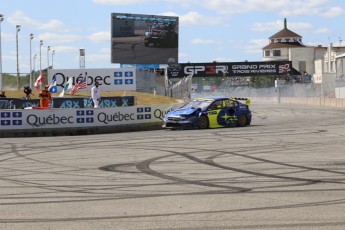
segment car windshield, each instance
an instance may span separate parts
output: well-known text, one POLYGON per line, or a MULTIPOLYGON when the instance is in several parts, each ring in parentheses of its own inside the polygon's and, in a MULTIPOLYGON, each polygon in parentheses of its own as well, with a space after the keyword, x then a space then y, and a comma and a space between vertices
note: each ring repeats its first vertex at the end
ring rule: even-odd
POLYGON ((161 24, 156 24, 158 25, 153 25, 152 28, 154 30, 166 30, 169 28, 165 25, 161 24))
POLYGON ((197 100, 192 100, 192 101, 186 104, 182 107, 180 108, 201 108, 203 110, 207 108, 212 102, 212 100, 199 100, 195 99, 197 100))

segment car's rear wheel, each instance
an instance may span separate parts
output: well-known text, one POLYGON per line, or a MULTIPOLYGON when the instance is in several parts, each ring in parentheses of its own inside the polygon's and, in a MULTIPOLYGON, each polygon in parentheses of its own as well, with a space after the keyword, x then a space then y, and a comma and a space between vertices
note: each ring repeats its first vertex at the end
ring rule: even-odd
POLYGON ((199 119, 199 128, 201 129, 205 129, 209 127, 209 122, 207 117, 205 116, 201 116, 199 119))
POLYGON ((245 126, 246 126, 247 122, 247 117, 243 114, 241 114, 238 119, 238 126, 242 127, 245 126))

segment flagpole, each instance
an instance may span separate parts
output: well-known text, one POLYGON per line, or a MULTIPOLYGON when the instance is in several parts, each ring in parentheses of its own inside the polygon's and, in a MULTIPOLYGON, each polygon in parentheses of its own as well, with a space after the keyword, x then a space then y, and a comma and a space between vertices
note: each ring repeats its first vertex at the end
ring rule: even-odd
POLYGON ((43 44, 43 40, 40 40, 40 75, 42 75, 42 66, 41 63, 42 65, 41 60, 41 49, 43 44))

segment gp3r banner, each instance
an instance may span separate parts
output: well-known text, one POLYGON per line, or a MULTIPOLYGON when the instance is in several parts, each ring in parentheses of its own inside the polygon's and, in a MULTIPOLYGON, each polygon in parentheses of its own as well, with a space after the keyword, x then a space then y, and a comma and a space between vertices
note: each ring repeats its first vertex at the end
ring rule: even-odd
POLYGON ((195 77, 215 77, 219 76, 221 77, 225 76, 232 77, 264 76, 279 76, 284 75, 291 74, 292 70, 292 61, 271 61, 269 62, 233 62, 221 63, 217 62, 211 63, 189 63, 173 64, 169 64, 168 69, 168 78, 182 78, 192 74, 194 78, 195 77))

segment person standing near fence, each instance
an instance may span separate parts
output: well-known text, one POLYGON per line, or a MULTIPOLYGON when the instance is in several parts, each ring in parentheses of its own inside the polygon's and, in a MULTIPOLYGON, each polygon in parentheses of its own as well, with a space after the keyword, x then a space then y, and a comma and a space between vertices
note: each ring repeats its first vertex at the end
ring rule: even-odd
POLYGON ((5 91, 2 91, 0 95, 0 97, 5 98, 6 98, 6 96, 5 91))
POLYGON ((94 105, 94 108, 99 108, 99 103, 101 98, 100 96, 99 83, 96 81, 94 86, 92 87, 91 92, 91 97, 93 101, 94 105))
POLYGON ((52 100, 51 95, 48 89, 49 87, 47 84, 44 89, 41 91, 39 95, 40 99, 40 107, 43 108, 48 108, 49 106, 49 102, 52 100))

